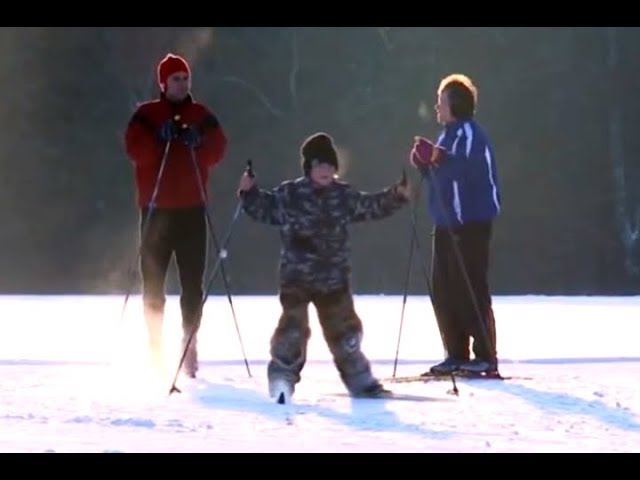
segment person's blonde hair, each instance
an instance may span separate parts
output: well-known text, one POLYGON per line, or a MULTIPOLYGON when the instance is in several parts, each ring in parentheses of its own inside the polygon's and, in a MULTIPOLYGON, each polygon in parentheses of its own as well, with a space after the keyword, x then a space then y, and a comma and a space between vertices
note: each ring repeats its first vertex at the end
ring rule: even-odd
POLYGON ((467 75, 457 73, 449 75, 441 80, 438 90, 438 96, 445 92, 447 93, 452 115, 457 119, 469 119, 475 116, 478 98, 478 91, 472 80, 467 75))

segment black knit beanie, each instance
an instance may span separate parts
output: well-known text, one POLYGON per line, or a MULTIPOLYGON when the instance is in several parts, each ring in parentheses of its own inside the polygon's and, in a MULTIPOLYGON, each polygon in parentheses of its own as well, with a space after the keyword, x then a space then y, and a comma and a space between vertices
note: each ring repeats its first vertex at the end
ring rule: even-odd
POLYGON ((330 164, 338 171, 339 167, 338 156, 331 136, 325 133, 316 133, 305 140, 300 150, 302 158, 302 168, 305 176, 308 176, 312 168, 313 162, 330 164))

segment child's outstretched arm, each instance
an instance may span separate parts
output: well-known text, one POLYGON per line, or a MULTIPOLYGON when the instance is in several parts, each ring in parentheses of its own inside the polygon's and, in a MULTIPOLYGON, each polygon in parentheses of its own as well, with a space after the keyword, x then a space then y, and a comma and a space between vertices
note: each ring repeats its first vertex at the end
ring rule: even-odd
POLYGON ((287 181, 271 191, 267 191, 258 187, 252 172, 245 172, 240 181, 238 193, 242 203, 243 211, 251 218, 257 222, 277 226, 285 225, 285 200, 287 193, 287 181))
POLYGON ((362 192, 352 188, 349 191, 349 197, 351 221, 353 223, 381 220, 389 217, 408 203, 411 190, 406 178, 406 173, 400 181, 396 182, 393 186, 386 188, 379 192, 374 193, 362 192))

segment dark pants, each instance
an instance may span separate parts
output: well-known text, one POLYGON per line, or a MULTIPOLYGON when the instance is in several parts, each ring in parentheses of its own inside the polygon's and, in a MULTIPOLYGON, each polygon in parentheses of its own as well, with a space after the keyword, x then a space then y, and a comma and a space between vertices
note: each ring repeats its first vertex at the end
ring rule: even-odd
POLYGON ((460 227, 453 229, 453 238, 448 228, 438 227, 434 231, 432 267, 433 297, 438 325, 442 334, 448 357, 464 361, 469 360, 470 338, 474 338, 473 349, 476 358, 491 361, 497 358, 495 321, 492 308, 492 300, 489 288, 488 276, 492 223, 470 223, 460 227), (456 250, 456 245, 468 277, 469 287, 456 250), (477 307, 474 303, 472 294, 477 302, 477 307))
POLYGON ((358 393, 378 383, 371 373, 370 363, 362 352, 360 347, 363 336, 363 328, 361 320, 355 311, 351 290, 347 288, 329 293, 314 292, 304 288, 289 286, 281 288, 280 297, 282 312, 278 325, 271 339, 271 360, 268 366, 268 380, 284 379, 293 386, 300 382, 302 370, 306 361, 307 346, 311 332, 309 325, 308 308, 311 302, 316 308, 323 335, 333 357, 334 363, 344 384, 351 393, 358 393))
POLYGON ((183 328, 186 334, 199 327, 202 313, 203 283, 207 251, 207 239, 206 220, 204 207, 169 210, 155 209, 149 217, 147 208, 141 212, 141 269, 143 284, 143 298, 145 318, 149 331, 152 348, 162 342, 161 328, 164 316, 166 277, 171 259, 175 256, 181 289, 180 303, 181 307, 183 328), (143 229, 147 216, 149 220, 144 233, 143 229))

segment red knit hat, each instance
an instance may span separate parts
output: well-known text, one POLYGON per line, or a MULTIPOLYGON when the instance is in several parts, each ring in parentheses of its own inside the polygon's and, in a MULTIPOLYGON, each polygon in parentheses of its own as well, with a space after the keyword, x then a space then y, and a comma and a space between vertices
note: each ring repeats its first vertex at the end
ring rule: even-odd
POLYGON ((161 87, 164 87, 168 78, 172 75, 178 72, 186 72, 190 77, 191 75, 190 68, 186 60, 179 56, 169 53, 164 58, 159 64, 157 68, 157 74, 158 82, 161 87))

